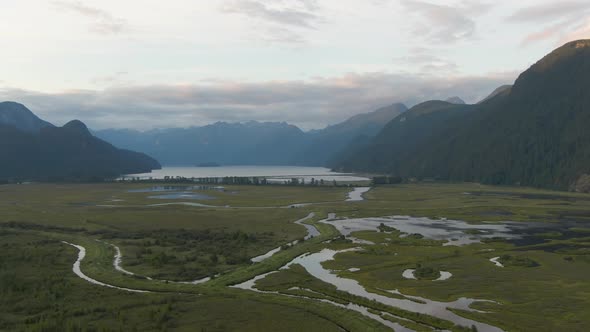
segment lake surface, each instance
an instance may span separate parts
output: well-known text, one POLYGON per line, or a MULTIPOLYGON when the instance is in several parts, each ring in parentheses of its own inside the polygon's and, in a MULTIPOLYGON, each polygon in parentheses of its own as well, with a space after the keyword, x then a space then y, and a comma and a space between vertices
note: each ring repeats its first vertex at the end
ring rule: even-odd
POLYGON ((214 199, 214 197, 203 194, 191 192, 170 192, 170 193, 159 195, 149 196, 149 198, 156 199, 179 199, 200 200, 209 200, 214 199))
POLYGON ((313 177, 316 180, 349 182, 364 181, 370 180, 368 178, 357 176, 353 174, 333 172, 329 168, 319 167, 279 166, 223 166, 219 167, 167 167, 147 173, 133 174, 125 175, 121 178, 132 177, 137 177, 143 179, 163 179, 167 176, 172 177, 197 178, 218 177, 265 177, 272 182, 282 182, 293 178, 304 179, 308 184, 313 177))

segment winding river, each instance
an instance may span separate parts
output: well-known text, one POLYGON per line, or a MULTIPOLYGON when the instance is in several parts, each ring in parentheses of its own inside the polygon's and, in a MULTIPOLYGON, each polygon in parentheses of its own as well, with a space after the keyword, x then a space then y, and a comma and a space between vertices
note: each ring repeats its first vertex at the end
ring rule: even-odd
POLYGON ((364 199, 363 194, 364 194, 370 190, 371 190, 371 187, 356 187, 348 194, 348 198, 345 200, 348 202, 354 202, 363 201, 364 199))
POLYGON ((126 288, 116 286, 108 284, 101 282, 89 277, 82 272, 80 266, 82 261, 86 255, 86 250, 84 247, 64 241, 61 242, 74 247, 79 250, 78 257, 74 264, 72 269, 75 274, 81 278, 93 284, 101 286, 125 291, 129 292, 142 293, 149 293, 149 291, 126 288))
MULTIPOLYGON (((295 263, 304 267, 310 275, 322 281, 332 284, 339 290, 344 292, 408 311, 432 316, 449 321, 462 326, 475 326, 479 331, 490 332, 498 332, 503 331, 496 327, 459 316, 448 309, 457 309, 474 312, 480 312, 469 306, 476 302, 484 302, 484 300, 461 298, 453 302, 440 302, 414 296, 405 295, 396 290, 384 290, 403 298, 396 298, 369 292, 357 280, 340 277, 332 271, 324 268, 321 263, 334 259, 335 255, 343 252, 362 249, 356 248, 338 251, 326 248, 318 252, 305 254, 297 257, 278 270, 286 269, 295 263)), ((344 236, 349 236, 352 231, 363 229, 374 229, 382 223, 395 227, 407 223, 397 223, 401 217, 387 218, 376 218, 340 220, 333 220, 336 216, 331 214, 329 218, 321 221, 335 226, 344 236)), ((356 311, 385 325, 397 331, 412 331, 398 324, 384 319, 379 315, 371 312, 368 308, 352 303, 345 305, 324 299, 312 299, 339 307, 356 311)), ((93 284, 135 293, 146 293, 150 291, 124 288, 104 283, 91 278, 84 274, 80 269, 80 265, 86 254, 86 248, 64 241, 63 243, 73 246, 79 250, 78 258, 73 265, 73 272, 81 278, 93 284)), ((450 229, 448 224, 444 227, 433 227, 439 230, 434 234, 427 234, 426 237, 432 237, 436 238, 444 233, 444 237, 448 238, 450 234, 457 235, 454 231, 465 230, 465 225, 455 222, 450 229)), ((260 292, 264 292, 255 288, 256 282, 279 270, 260 275, 240 284, 230 287, 260 292)), ((123 268, 121 250, 116 245, 110 244, 115 250, 113 265, 117 271, 132 276, 138 275, 123 268)), ((316 217, 313 212, 294 223, 305 226, 308 233, 305 239, 321 235, 317 228, 304 222, 316 217)), ((369 191, 371 187, 359 187, 352 190, 348 195, 347 202, 356 202, 364 200, 363 194, 369 191)), ((432 228, 432 220, 422 219, 411 223, 412 229, 399 229, 411 233, 419 229, 423 233, 425 228, 432 228)), ((280 246, 260 256, 252 258, 252 262, 257 263, 269 258, 281 250, 280 246)), ((500 232, 505 234, 506 229, 495 226, 480 226, 479 229, 483 228, 487 236, 500 232)), ((185 284, 198 284, 206 282, 211 278, 205 278, 191 282, 181 282, 185 284)), ((445 276, 441 273, 440 281, 449 278, 452 274, 445 272, 445 276)), ((212 207, 194 202, 193 206, 212 207)), ((307 298, 304 296, 299 296, 280 294, 284 296, 307 298)), ((401 317, 395 317, 401 320, 408 320, 401 317)), ((298 207, 291 204, 288 208, 298 207)), ((496 264, 500 263, 490 260, 496 264)), ((142 277, 151 280, 149 277, 142 277)))
MULTIPOLYGON (((295 223, 301 225, 305 227, 308 233, 304 239, 306 240, 320 235, 320 233, 315 226, 303 223, 306 221, 312 219, 315 215, 315 213, 310 213, 309 215, 301 219, 294 222, 295 223)), ((281 251, 282 247, 277 247, 262 255, 253 258, 250 260, 254 263, 258 263, 263 261, 271 257, 275 254, 281 251)), ((296 241, 289 243, 289 245, 294 245, 298 243, 297 239, 296 241)))
MULTIPOLYGON (((471 304, 477 302, 487 302, 486 300, 482 300, 463 298, 453 302, 443 302, 433 301, 428 299, 404 295, 397 290, 389 291, 393 294, 404 296, 407 299, 400 299, 369 292, 356 280, 339 277, 331 271, 323 267, 322 263, 334 259, 335 254, 351 251, 360 250, 356 248, 338 251, 326 249, 316 253, 301 255, 279 269, 286 269, 294 264, 298 264, 304 267, 308 273, 318 279, 333 285, 339 290, 390 306, 403 309, 407 311, 430 315, 438 318, 450 321, 456 324, 468 327, 475 326, 479 331, 490 332, 501 332, 502 330, 496 327, 465 318, 456 314, 448 309, 457 309, 475 312, 480 312, 469 307, 471 304)), ((277 272, 273 271, 256 277, 243 283, 231 287, 253 290, 256 291, 255 286, 256 281, 263 279, 268 275, 277 272)))

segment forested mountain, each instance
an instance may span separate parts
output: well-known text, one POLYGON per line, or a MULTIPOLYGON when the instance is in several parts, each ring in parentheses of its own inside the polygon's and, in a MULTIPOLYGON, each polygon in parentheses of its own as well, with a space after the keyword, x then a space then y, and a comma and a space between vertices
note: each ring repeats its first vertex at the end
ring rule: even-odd
POLYGON ((464 181, 478 181, 495 184, 516 184, 562 188, 567 188, 585 173, 590 173, 590 132, 587 127, 590 122, 590 40, 581 40, 566 44, 545 57, 519 76, 512 88, 505 88, 480 104, 468 106, 450 104, 442 102, 429 102, 416 106, 387 125, 380 134, 365 147, 335 162, 333 166, 341 170, 376 171, 404 177, 434 178, 464 181))
POLYGON ((144 132, 125 129, 108 129, 95 132, 97 136, 115 145, 149 154, 165 165, 191 166, 206 163, 218 163, 224 165, 301 165, 322 166, 328 160, 354 140, 364 136, 371 137, 377 134, 387 122, 407 109, 403 104, 394 104, 370 113, 357 115, 339 124, 320 130, 305 133, 295 126, 284 123, 263 122, 229 123, 221 122, 201 127, 161 129, 144 132))
POLYGON ((358 144, 371 138, 378 134, 381 129, 390 121, 407 110, 406 106, 400 103, 396 103, 389 106, 381 108, 373 112, 356 115, 341 123, 318 130, 307 133, 307 139, 301 152, 296 159, 296 163, 305 165, 322 166, 351 144, 358 144))
POLYGON ((54 126, 50 123, 39 118, 23 105, 15 102, 0 102, 0 124, 16 127, 19 130, 31 133, 38 133, 42 128, 54 126))
POLYGON ((478 103, 482 103, 499 95, 506 94, 511 90, 512 86, 513 85, 502 85, 494 90, 492 93, 478 103))
POLYGON ((225 165, 286 165, 293 164, 293 159, 301 147, 301 142, 305 140, 305 134, 297 127, 283 123, 263 123, 251 121, 246 123, 229 123, 221 122, 201 127, 162 129, 144 132, 129 130, 107 130, 97 131, 96 135, 116 145, 146 153, 153 156, 165 165, 193 166, 204 163, 217 163, 225 165))
POLYGON ((0 103, 0 154, 2 158, 0 165, 0 179, 5 180, 13 179, 40 180, 49 180, 53 179, 82 180, 116 176, 120 174, 145 172, 161 167, 157 161, 141 153, 118 149, 110 144, 92 136, 86 127, 82 122, 75 120, 68 123, 62 127, 56 127, 38 118, 29 110, 21 104, 13 103, 0 103))
POLYGON ((418 149, 446 131, 452 124, 457 122, 460 118, 465 117, 467 112, 472 109, 470 105, 454 104, 444 101, 429 101, 417 105, 388 123, 380 133, 373 139, 349 148, 338 157, 331 166, 339 170, 357 170, 396 174, 406 174, 407 161, 413 157, 418 149))

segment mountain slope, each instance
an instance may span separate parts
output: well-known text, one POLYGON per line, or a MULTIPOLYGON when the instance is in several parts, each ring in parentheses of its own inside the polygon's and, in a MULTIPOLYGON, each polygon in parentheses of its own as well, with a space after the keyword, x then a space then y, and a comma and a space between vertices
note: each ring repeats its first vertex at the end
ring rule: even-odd
POLYGON ((346 169, 382 171, 406 177, 428 177, 464 181, 478 181, 495 184, 517 184, 561 188, 567 188, 583 174, 590 173, 590 132, 587 128, 590 118, 590 40, 570 42, 545 57, 519 76, 512 88, 503 92, 483 103, 470 107, 470 112, 451 121, 447 119, 439 121, 424 134, 412 137, 421 139, 422 143, 399 147, 400 143, 391 140, 403 138, 403 129, 393 124, 387 126, 371 144, 368 153, 358 154, 346 160, 341 160, 336 166, 346 169), (353 158, 363 158, 363 164, 355 163, 353 158))
POLYGON ((318 130, 308 134, 310 141, 297 159, 298 164, 318 166, 323 166, 344 150, 351 143, 360 144, 356 141, 364 141, 377 135, 382 128, 390 121, 407 110, 406 106, 400 103, 396 103, 389 106, 381 108, 373 112, 356 115, 341 123, 318 130))
POLYGON ((370 113, 357 115, 339 124, 320 130, 305 133, 295 126, 284 123, 261 122, 231 123, 220 122, 202 127, 162 129, 142 132, 125 129, 108 129, 95 132, 97 136, 115 145, 146 153, 155 157, 166 165, 191 166, 211 162, 227 165, 304 165, 322 166, 336 153, 360 136, 372 137, 380 131, 386 123, 407 109, 403 104, 394 104, 370 113))
POLYGON ((502 85, 494 90, 492 93, 485 98, 478 102, 480 104, 492 99, 493 98, 499 95, 504 95, 509 93, 512 87, 512 85, 502 85))
POLYGON ((389 122, 375 138, 363 144, 358 144, 349 150, 342 153, 330 163, 330 167, 343 171, 366 171, 392 173, 394 174, 405 173, 405 161, 411 158, 416 151, 422 148, 423 144, 428 144, 429 140, 445 131, 455 121, 461 117, 466 116, 467 112, 473 108, 469 105, 455 104, 443 101, 429 101, 417 105, 389 122))
MULTIPOLYGON (((0 168, 0 179, 57 180, 84 180, 115 176, 128 173, 147 172, 161 167, 157 161, 141 153, 118 149, 111 145, 91 135, 87 128, 82 122, 75 120, 61 127, 47 125, 40 128, 38 133, 23 130, 13 125, 0 124, 0 155, 4 156, 0 168)), ((30 111, 22 106, 26 111, 21 111, 27 115, 30 111)))
POLYGON ((261 123, 252 121, 245 123, 229 123, 221 122, 201 127, 164 129, 145 132, 134 131, 125 129, 121 130, 107 130, 97 131, 96 135, 116 145, 135 150, 144 152, 154 156, 165 165, 172 165, 191 166, 204 163, 213 162, 228 165, 283 165, 292 164, 292 160, 297 150, 305 139, 305 134, 297 127, 283 123, 261 123))
POLYGON ((445 101, 454 104, 466 104, 460 97, 456 96, 446 99, 445 101))
POLYGON ((40 129, 46 127, 53 127, 53 125, 39 118, 23 105, 15 102, 0 102, 0 124, 2 124, 15 127, 20 130, 31 133, 39 133, 40 129))

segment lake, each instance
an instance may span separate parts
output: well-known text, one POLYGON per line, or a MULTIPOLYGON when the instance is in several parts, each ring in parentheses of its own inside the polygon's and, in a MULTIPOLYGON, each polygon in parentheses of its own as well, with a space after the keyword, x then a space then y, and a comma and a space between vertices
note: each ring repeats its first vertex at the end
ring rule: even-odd
POLYGON ((219 167, 164 167, 159 170, 155 170, 150 173, 133 174, 125 175, 122 178, 133 177, 143 179, 163 179, 167 176, 172 177, 197 178, 218 177, 264 177, 273 182, 281 182, 289 180, 292 178, 304 179, 307 184, 313 178, 317 180, 345 182, 351 182, 368 181, 368 178, 359 176, 353 174, 333 172, 329 168, 319 167, 279 166, 223 166, 219 167))

